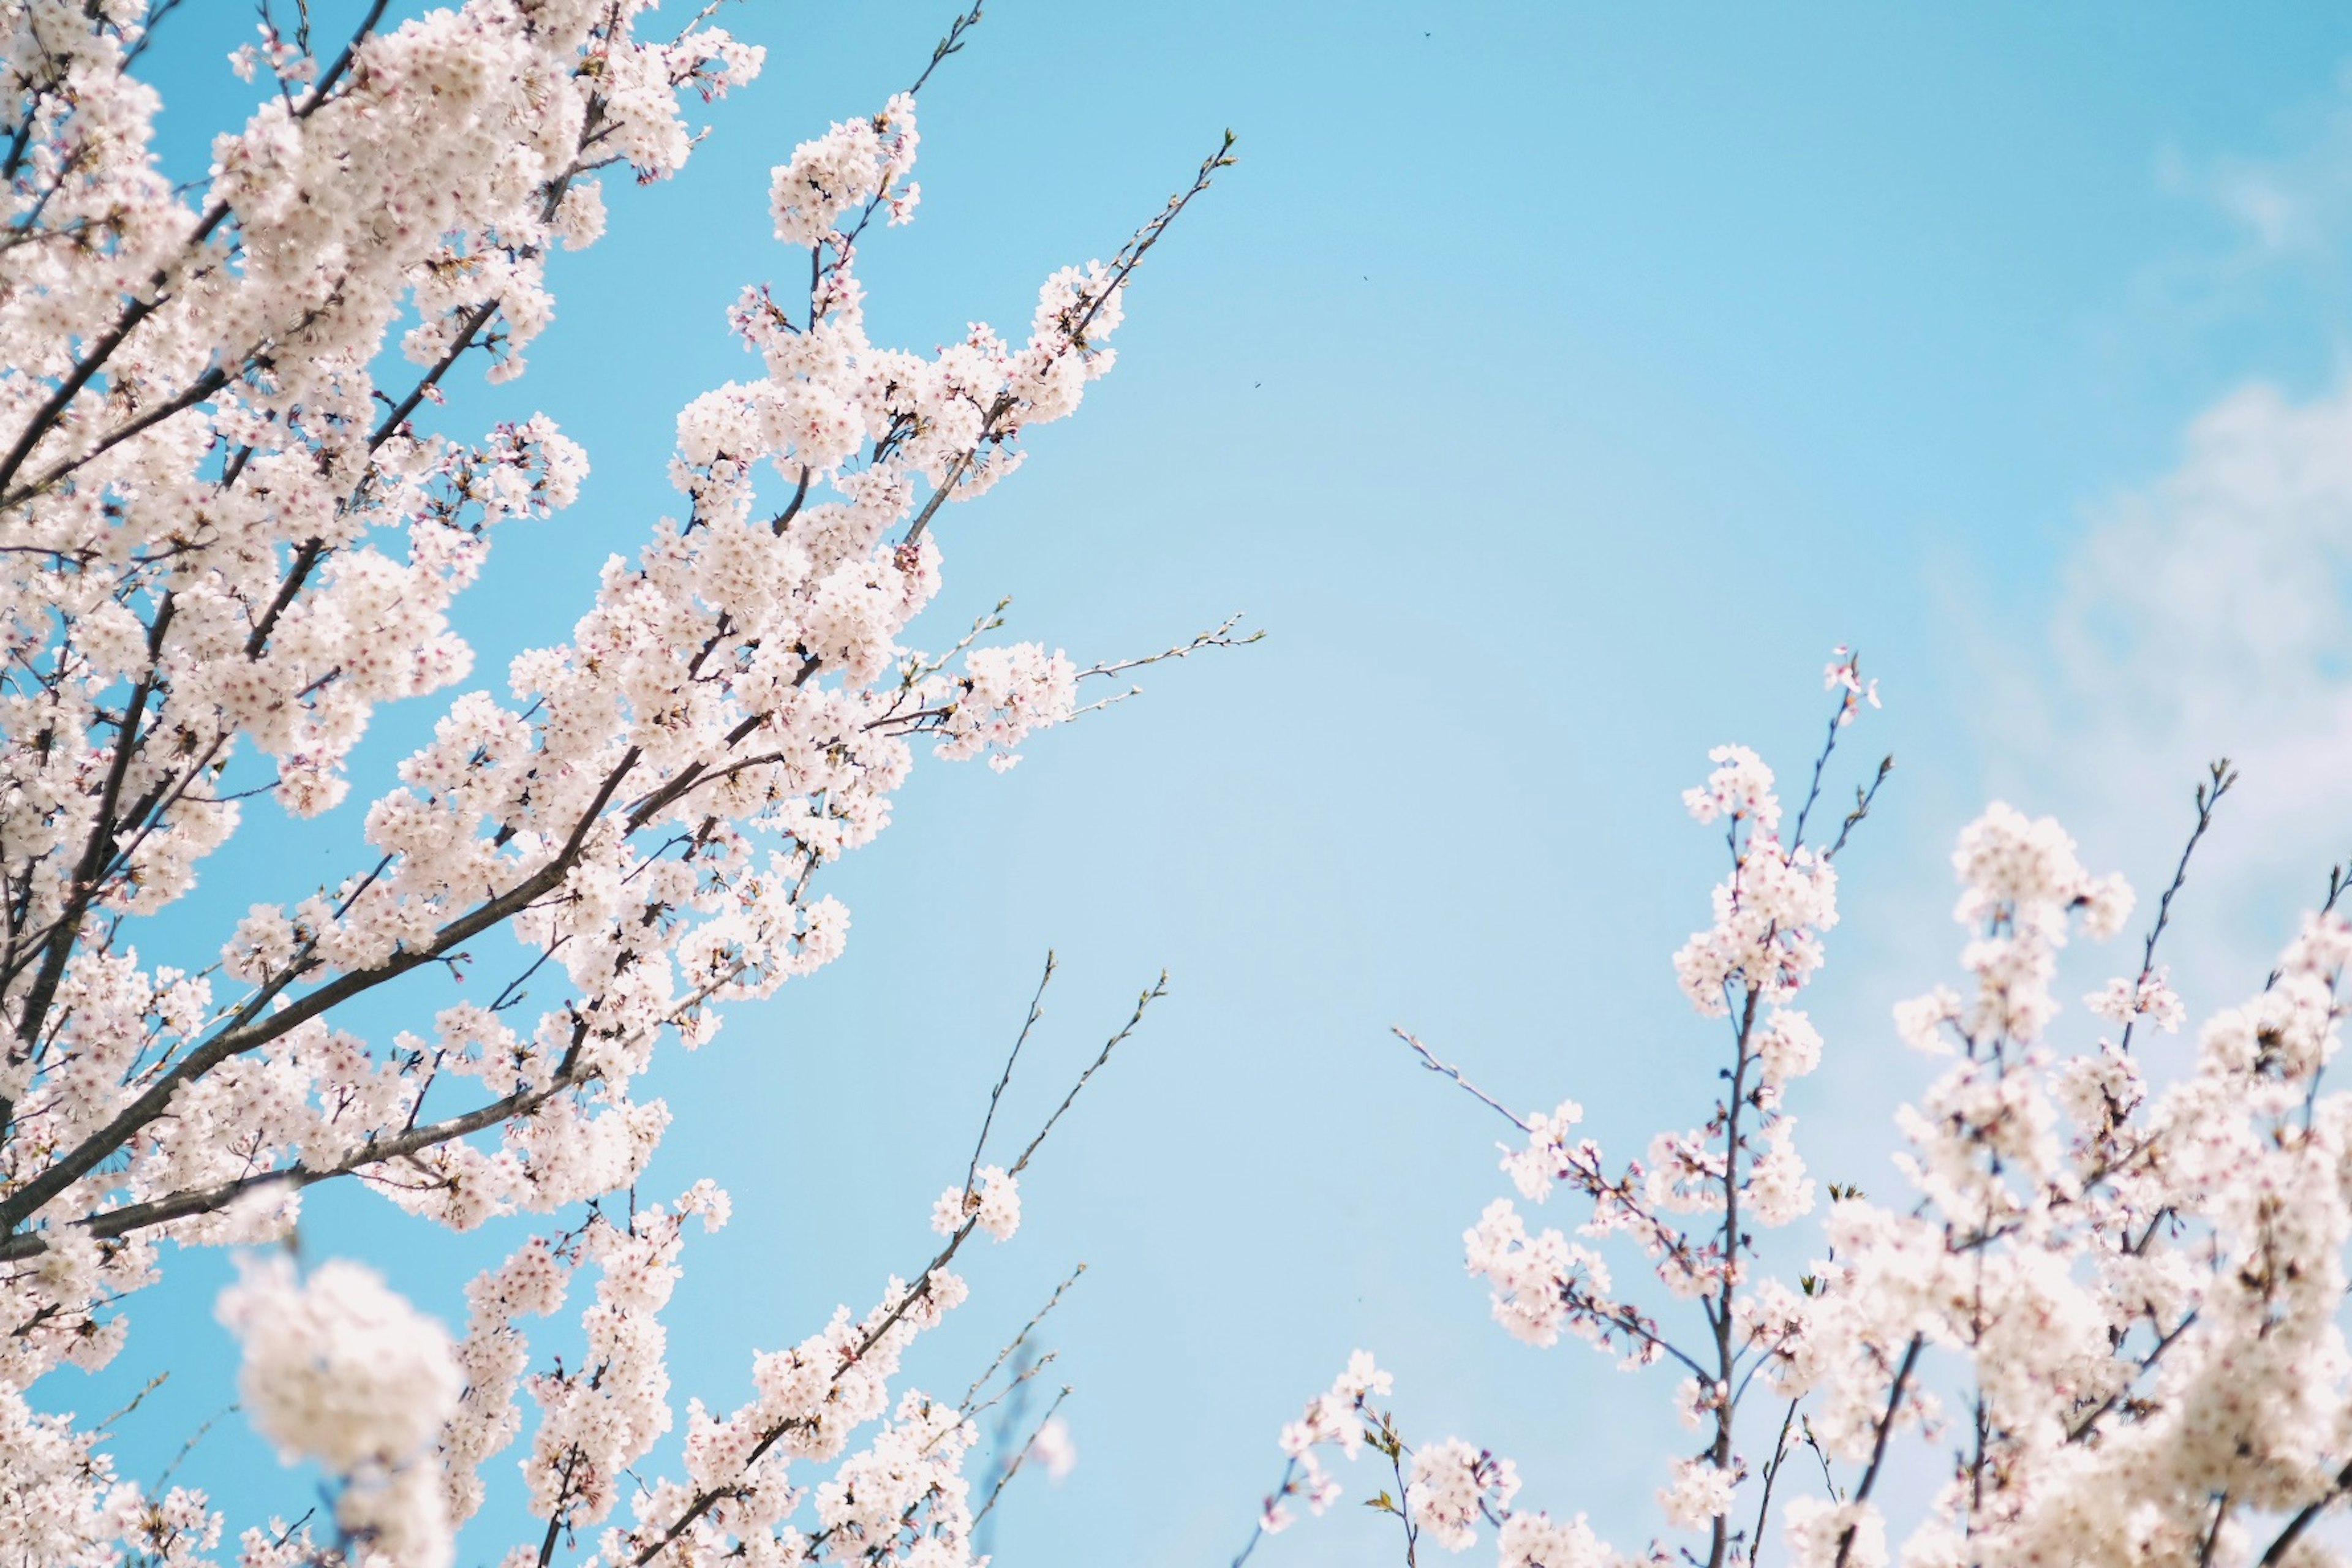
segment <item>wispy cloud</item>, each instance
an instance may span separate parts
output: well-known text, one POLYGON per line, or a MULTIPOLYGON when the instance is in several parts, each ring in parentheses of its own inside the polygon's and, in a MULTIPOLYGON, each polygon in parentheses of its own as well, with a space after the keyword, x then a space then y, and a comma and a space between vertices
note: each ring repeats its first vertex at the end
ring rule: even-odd
POLYGON ((2159 153, 2158 172, 2161 185, 2174 194, 2206 204, 2234 229, 2248 258, 2269 259, 2335 259, 2352 237, 2352 64, 2338 71, 2333 95, 2281 117, 2276 151, 2262 157, 2239 154, 2199 157, 2171 147, 2159 153))
POLYGON ((2193 222, 2176 247, 2150 259, 2128 282, 2120 318, 2104 324, 2108 348, 2129 374, 2171 374, 2211 351, 2229 356, 2260 344, 2262 362, 2242 367, 2258 372, 2306 374, 2313 363, 2352 364, 2352 65, 2346 66, 2325 96, 2277 113, 2262 153, 2164 150, 2156 158, 2155 182, 2193 222))

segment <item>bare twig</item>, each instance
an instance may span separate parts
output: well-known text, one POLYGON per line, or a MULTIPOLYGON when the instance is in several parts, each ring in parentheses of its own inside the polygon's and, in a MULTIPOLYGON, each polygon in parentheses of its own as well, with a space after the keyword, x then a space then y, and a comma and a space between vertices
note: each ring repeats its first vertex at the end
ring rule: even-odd
POLYGON ((1231 635, 1244 613, 1237 612, 1215 627, 1200 633, 1188 641, 1157 653, 1133 658, 1095 665, 1078 672, 1077 679, 1109 677, 1168 660, 1183 658, 1204 648, 1246 647, 1264 639, 1265 633, 1261 629, 1241 637, 1231 635))
POLYGON ((984 1529, 986 1521, 1005 1489, 1024 1466, 1038 1437, 1051 1422, 1066 1398, 1073 1391, 1069 1385, 1063 1385, 1035 1427, 1009 1461, 1004 1461, 1000 1474, 982 1506, 973 1516, 975 1530, 984 1529))
POLYGON ((1029 1010, 997 1081, 990 1092, 986 1112, 969 1165, 963 1190, 968 1201, 972 1194, 979 1166, 998 1106, 1023 1048, 1042 1015, 1042 998, 1055 972, 1056 957, 1049 949, 1029 1010))
MULTIPOLYGON (((2139 980, 2145 984, 2154 973, 2154 958, 2160 939, 2168 928, 2175 899, 2182 890, 2192 855, 2210 826, 2218 803, 2238 781, 2239 775, 2225 756, 2209 764, 2207 780, 2197 784, 2194 794, 2196 821, 2179 856, 2171 880, 2160 897, 2158 912, 2145 938, 2139 980)), ((2136 1013, 2125 1022, 2118 1047, 2128 1052, 2137 1018, 2136 1013)))
POLYGON ((1153 986, 1141 993, 1129 1018, 1104 1045, 1096 1058, 1081 1073, 1066 1095, 1027 1145, 1007 1173, 1017 1176, 1026 1166, 1043 1142, 1097 1071, 1106 1065, 1116 1048, 1129 1037, 1141 1022, 1150 1005, 1167 995, 1167 973, 1163 969, 1153 986))
POLYGON ((1452 1080, 1475 1099, 1495 1110, 1524 1133, 1532 1131, 1522 1119, 1469 1080, 1459 1068, 1440 1059, 1415 1036, 1400 1027, 1392 1027, 1392 1033, 1417 1055, 1424 1068, 1452 1080))
POLYGON ((961 1403, 961 1406, 969 1415, 981 1390, 1004 1363, 1023 1348, 1030 1336, 1058 1304, 1064 1296, 1087 1271, 1087 1265, 1081 1261, 1055 1289, 1048 1300, 1002 1350, 985 1371, 974 1380, 961 1403))

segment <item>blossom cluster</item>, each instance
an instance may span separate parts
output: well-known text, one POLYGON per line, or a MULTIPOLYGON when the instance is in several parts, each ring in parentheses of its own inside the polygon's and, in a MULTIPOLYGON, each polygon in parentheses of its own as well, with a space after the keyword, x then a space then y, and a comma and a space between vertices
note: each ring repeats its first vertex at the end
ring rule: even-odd
POLYGON ((1287 1459, 1280 1485, 1265 1500, 1258 1523, 1237 1563, 1250 1558, 1265 1537, 1280 1532, 1294 1521, 1287 1500, 1300 1498, 1318 1515, 1340 1497, 1341 1487, 1326 1468, 1318 1450, 1333 1449, 1349 1460, 1369 1448, 1388 1461, 1398 1491, 1381 1490, 1368 1504, 1402 1524, 1411 1562, 1423 1538, 1455 1553, 1475 1545, 1482 1524, 1496 1527, 1501 1568, 1619 1568, 1626 1563, 1596 1540, 1581 1514, 1563 1523, 1538 1510, 1512 1510, 1520 1484, 1515 1463, 1455 1437, 1414 1447, 1402 1436, 1393 1411, 1378 1403, 1392 1393, 1393 1380, 1359 1350, 1329 1390, 1310 1401, 1299 1419, 1282 1427, 1279 1444, 1287 1459))
POLYGON ((1779 837, 1781 810, 1772 771, 1744 746, 1723 746, 1709 754, 1717 765, 1706 784, 1685 792, 1685 806, 1700 823, 1725 822, 1732 861, 1730 875, 1714 889, 1714 923, 1688 941, 1674 960, 1685 994, 1702 1014, 1723 1015, 1736 991, 1772 1003, 1787 999, 1802 987, 1824 960, 1819 933, 1836 924, 1836 879, 1830 858, 1793 840, 1785 848, 1779 837))
POLYGON ((1293 1495, 1303 1499, 1316 1514, 1325 1511, 1340 1495, 1340 1487, 1325 1468, 1317 1450, 1333 1447, 1352 1460, 1362 1447, 1367 1415, 1378 1419, 1372 1401, 1387 1395, 1392 1388, 1391 1375, 1379 1369, 1369 1353, 1358 1351, 1328 1390, 1310 1400, 1300 1417, 1281 1429, 1280 1447, 1290 1462, 1280 1488, 1265 1500, 1260 1527, 1269 1534, 1286 1528, 1293 1520, 1286 1500, 1293 1495))
POLYGON ((253 1268, 219 1300, 220 1316, 245 1345, 238 1394, 254 1425, 289 1459, 314 1459, 342 1484, 334 1519, 338 1526, 402 1568, 447 1568, 452 1546, 434 1442, 461 1394, 458 1373, 446 1333, 358 1265, 332 1260, 298 1282, 290 1260, 280 1257, 268 1268, 253 1268))
MULTIPOLYGON (((1513 1113, 1406 1036, 1423 1060, 1514 1122, 1501 1165, 1521 1198, 1540 1202, 1558 1185, 1587 1200, 1582 1242, 1526 1227, 1510 1198, 1496 1198, 1465 1237, 1469 1272, 1487 1283, 1494 1316, 1518 1339, 1549 1345, 1564 1331, 1633 1347, 1626 1363, 1678 1370, 1672 1403, 1702 1446, 1670 1461, 1656 1500, 1664 1531, 1641 1560, 1839 1568, 1992 1563, 2315 1565, 2341 1561, 2321 1522, 2352 1503, 2352 1354, 2341 1326, 2352 1237, 2352 1093, 2322 1084, 2339 1047, 2352 939, 2340 871, 2256 994, 2207 1018, 2191 1053, 2151 1046, 2189 1017, 2157 956, 2189 870, 2186 852, 2131 967, 2084 999, 2097 1031, 2064 1040, 2058 975, 2072 938, 2120 935, 2135 902, 2122 877, 2093 873, 2058 823, 1994 803, 1958 837, 1962 980, 1896 1006, 1891 1034, 1937 1058, 1937 1077, 1898 1117, 1900 1194, 1882 1203, 1833 1184, 1816 1229, 1765 1253, 1758 1235, 1817 1213, 1782 1092, 1822 1063, 1828 1045, 1793 998, 1816 975, 1835 909, 1831 865, 1887 774, 1883 765, 1826 847, 1804 840, 1841 734, 1875 692, 1843 647, 1827 672, 1836 705, 1804 805, 1791 816, 1760 758, 1728 746, 1685 801, 1700 822, 1724 825, 1732 870, 1675 968, 1696 1011, 1731 1026, 1705 1122, 1654 1139, 1645 1163, 1608 1165, 1572 1101, 1549 1112, 1513 1113), (1647 1256, 1664 1297, 1658 1312, 1611 1279, 1612 1241, 1647 1256), (1793 1277, 1774 1264, 1811 1253, 1793 1277)), ((1582 1528, 1524 1522, 1500 1482, 1484 1491, 1467 1444, 1423 1447, 1412 1473, 1428 1504, 1399 1506, 1408 1537, 1462 1548, 1473 1511, 1498 1521, 1503 1568, 1625 1562, 1582 1528)), ((2198 794, 2193 853, 2236 775, 2219 763, 2198 794)), ((1383 1411, 1367 1427, 1402 1445, 1383 1411)))

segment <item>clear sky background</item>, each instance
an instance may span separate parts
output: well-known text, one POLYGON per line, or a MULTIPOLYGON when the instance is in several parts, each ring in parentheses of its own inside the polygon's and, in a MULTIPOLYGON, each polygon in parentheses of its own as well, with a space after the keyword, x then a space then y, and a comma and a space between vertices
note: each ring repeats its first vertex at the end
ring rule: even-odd
MULTIPOLYGON (((1508 1341, 1461 1267, 1460 1233, 1500 1191, 1491 1115, 1410 1065, 1387 1029, 1411 1026, 1515 1105, 1578 1098, 1613 1152, 1703 1119, 1719 1039, 1678 1002, 1667 957, 1704 916, 1718 845, 1678 807, 1711 745, 1738 738, 1800 776, 1826 710, 1817 675, 1830 644, 1857 643, 1888 704, 1849 734, 1854 768, 1891 750, 1899 772, 1845 867, 1847 914, 1814 1004, 1831 1054, 1796 1100, 1817 1174, 1889 1187, 1887 1110, 1925 1075, 1892 1039, 1887 1006, 1951 975, 1949 840, 1988 795, 2066 816, 2093 866, 2160 886, 2201 760, 2227 749, 2249 770, 2176 952, 2194 1002, 2243 992, 2351 837, 2352 650, 2342 604, 2352 537, 2352 405, 2343 379, 2352 218, 2352 17, 2328 5, 1688 7, 1238 0, 1116 6, 1002 0, 923 99, 920 218, 866 247, 874 336, 924 349, 981 318, 1017 329, 1048 269, 1111 251, 1232 125, 1243 158, 1151 258, 1131 294, 1118 369, 1001 489, 950 514, 936 644, 1007 593, 1019 635, 1094 659, 1149 651, 1244 609, 1264 644, 1146 673, 1144 698, 1038 742, 1017 771, 926 767, 883 838, 826 878, 855 915, 849 954, 656 1075, 677 1116, 649 1191, 713 1176, 736 1195, 735 1225, 690 1247, 671 1322, 677 1398, 741 1399, 751 1350, 787 1344, 929 1256, 928 1205, 953 1181, 1047 948, 1063 966, 1008 1115, 1030 1124, 1163 965, 1173 993, 1041 1158, 1016 1241, 971 1257, 974 1300, 916 1369, 953 1393, 1077 1260, 1092 1268, 1052 1322, 1081 1463, 1066 1483, 1017 1487, 995 1538, 1001 1562, 1169 1568, 1229 1560, 1280 1465, 1274 1431, 1361 1345, 1393 1368, 1410 1436, 1464 1436, 1518 1460, 1527 1500, 1638 1545, 1659 1527, 1670 1378, 1508 1341)), ((738 289, 798 266, 768 237, 767 171, 831 120, 869 111, 919 68, 950 6, 752 1, 726 18, 772 52, 678 180, 613 196, 611 237, 554 269, 559 314, 521 383, 454 398, 450 429, 544 410, 590 449, 594 475, 569 513, 507 530, 459 616, 489 684, 513 651, 564 637, 603 563, 678 504, 663 478, 677 405, 752 366, 722 322, 738 289)), ((164 1364, 174 1379, 119 1429, 128 1468, 150 1476, 230 1394, 229 1343, 208 1316, 227 1258, 173 1256, 116 1370, 40 1394, 94 1412, 164 1364)), ((236 911, 341 875, 359 839, 355 807, 298 832, 253 814, 259 860, 221 861, 150 961, 205 961, 236 911)), ((513 1225, 456 1244, 352 1193, 313 1199, 305 1249, 367 1258, 456 1326, 465 1278, 525 1233, 513 1225)), ((190 176, 245 101, 223 58, 251 24, 244 5, 194 0, 158 41, 169 161, 190 176)), ((184 1467, 246 1518, 301 1510, 314 1489, 227 1420, 184 1467)), ((1358 1563, 1388 1548, 1352 1506, 1265 1547, 1267 1564, 1358 1563)), ((362 755, 359 801, 430 725, 429 706, 387 717, 362 755)), ((510 1492, 466 1539, 464 1561, 491 1563, 521 1531, 510 1492)), ((385 1034, 425 1016, 396 998, 366 1020, 385 1034)), ((2083 952, 2075 994, 2126 961, 2083 952)))

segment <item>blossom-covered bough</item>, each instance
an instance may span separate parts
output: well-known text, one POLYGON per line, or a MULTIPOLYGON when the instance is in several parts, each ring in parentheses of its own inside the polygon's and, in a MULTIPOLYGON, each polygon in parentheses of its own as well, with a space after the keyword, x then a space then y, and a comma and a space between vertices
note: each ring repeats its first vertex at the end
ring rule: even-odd
POLYGON ((1895 1034, 1950 1064, 1899 1121, 1908 1193, 1889 1203, 1833 1184, 1819 1237, 1759 1249, 1759 1237, 1814 1212, 1816 1194, 1783 1108, 1784 1087, 1821 1064, 1823 1039, 1794 1002, 1819 968, 1836 912, 1834 863, 1892 767, 1883 763, 1826 843, 1814 816, 1843 728, 1876 692, 1843 647, 1826 670, 1837 704, 1802 806, 1788 825, 1771 771, 1746 748, 1718 748, 1709 779, 1685 797, 1693 817, 1724 830, 1730 871, 1674 967, 1693 1008, 1728 1026, 1719 1058, 1694 1058, 1693 1083, 1715 1082, 1702 1124, 1657 1135, 1643 1161, 1612 1161, 1578 1132, 1580 1107, 1516 1114, 1408 1035, 1410 1049, 1514 1124, 1501 1162, 1521 1200, 1541 1204, 1565 1187, 1581 1201, 1583 1242, 1528 1224, 1511 1197, 1496 1198, 1465 1237, 1468 1272, 1486 1282, 1496 1321, 1536 1346, 1570 1334, 1675 1377, 1673 1404, 1696 1437, 1657 1496, 1668 1531, 1634 1554, 1608 1548, 1586 1522, 1517 1507, 1514 1465, 1458 1439, 1412 1447, 1401 1436, 1388 1378, 1365 1353, 1281 1436, 1286 1466, 1244 1558, 1302 1501, 1319 1513, 1339 1495, 1324 1456, 1374 1447, 1391 1473, 1370 1505, 1399 1519, 1408 1563, 1433 1542, 1459 1551, 1492 1525, 1504 1568, 1594 1568, 1628 1563, 1788 1563, 1802 1568, 2314 1564, 2344 1561, 2314 1527, 2352 1500, 2352 1367, 2341 1326, 2352 1226, 2352 1092, 2322 1089, 2344 1012, 2340 984, 2352 950, 2342 870, 2255 995, 2206 1021, 2192 1055, 2150 1048, 2187 1017, 2157 957, 2194 852, 2236 775, 2222 763, 2197 790, 2195 826, 2130 970, 2084 999, 2107 1032, 2070 1045, 2055 1032, 2057 958, 2073 932, 2113 938, 2129 920, 2134 898, 2121 878, 2092 876, 2058 825, 1997 804, 1964 830, 1956 851, 1967 988, 1941 987, 1896 1009, 1895 1034), (1610 1251, 1649 1269, 1655 1288, 1622 1283, 1610 1251))
MULTIPOLYGON (((918 747, 1009 766, 1026 736, 1072 715, 1090 670, 1035 645, 978 647, 993 616, 938 658, 902 640, 940 584, 939 510, 1008 474, 1027 427, 1067 416, 1103 372, 1135 267, 1229 157, 1232 138, 1113 259, 1054 272, 1021 339, 981 328, 929 357, 868 342, 856 259, 869 226, 913 215, 917 89, 799 147, 773 176, 775 235, 807 256, 805 287, 746 291, 730 319, 762 374, 700 396, 679 416, 672 478, 687 502, 632 562, 613 558, 567 643, 516 658, 500 695, 466 689, 353 825, 366 848, 339 882, 256 905, 194 953, 141 948, 142 921, 187 896, 257 795, 309 817, 344 801, 351 757, 380 704, 457 687, 472 668, 448 615, 502 522, 570 504, 586 458, 543 416, 466 439, 420 423, 460 365, 509 380, 551 315, 548 260, 604 231, 603 171, 661 180, 694 149, 686 110, 751 80, 763 58, 700 14, 656 32, 651 0, 473 0, 395 24, 375 0, 347 45, 313 49, 308 8, 231 60, 263 97, 192 193, 167 184, 150 148, 159 101, 136 68, 170 0, 0 0, 6 220, 0 247, 0 1532, 12 1563, 196 1562, 225 1531, 201 1492, 152 1496, 115 1475, 96 1427, 39 1410, 34 1384, 60 1363, 106 1363, 170 1247, 270 1242, 288 1234, 308 1185, 346 1178, 453 1229, 529 1212, 554 1226, 474 1281, 457 1341, 355 1265, 254 1264, 219 1310, 247 1347, 242 1401, 262 1435, 336 1478, 332 1520, 245 1532, 244 1562, 443 1564, 530 1399, 541 1412, 520 1468, 544 1536, 516 1545, 511 1562, 969 1562, 964 1459, 983 1392, 950 1403, 891 1386, 905 1346, 963 1298, 949 1263, 975 1228, 1009 1236, 1034 1142, 1006 1167, 972 1165, 941 1205, 937 1256, 790 1350, 757 1358, 755 1399, 725 1416, 691 1407, 673 1478, 631 1479, 672 1422, 660 1321, 688 1221, 719 1226, 730 1204, 706 1184, 665 1205, 634 1190, 670 1113, 633 1089, 659 1042, 708 1043, 726 1002, 765 995, 841 951, 847 913, 812 887, 820 868, 878 833, 918 747), (559 1308, 585 1271, 584 1360, 536 1372, 522 1324, 559 1308), (347 1026, 358 1000, 413 1007, 414 1029, 367 1040, 347 1026), (448 984, 513 952, 512 979, 448 984)), ((977 5, 940 43, 931 68, 962 47, 977 5)), ((1169 654, 1236 642, 1230 622, 1169 654)))

